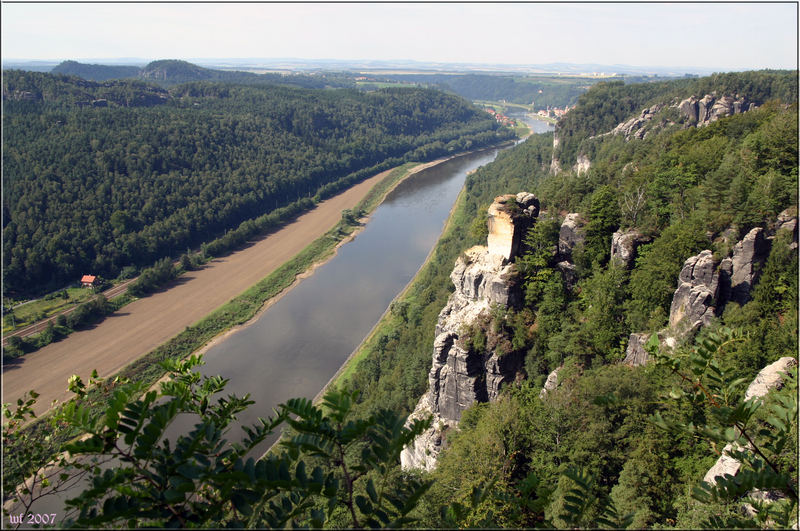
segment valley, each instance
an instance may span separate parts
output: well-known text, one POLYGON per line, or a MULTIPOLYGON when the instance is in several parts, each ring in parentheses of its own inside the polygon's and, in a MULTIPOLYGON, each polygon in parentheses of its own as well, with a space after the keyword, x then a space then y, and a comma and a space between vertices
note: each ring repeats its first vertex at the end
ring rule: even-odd
POLYGON ((14 133, 4 140, 4 289, 15 294, 43 292, 89 264, 112 276, 179 258, 182 274, 156 282, 102 322, 3 364, 3 400, 9 402, 33 387, 40 396, 4 410, 4 502, 18 514, 37 510, 41 492, 55 504, 83 489, 63 522, 88 527, 139 525, 163 526, 521 528, 789 528, 798 521, 797 363, 798 335, 798 71, 761 70, 659 79, 554 78, 498 73, 328 73, 329 86, 309 88, 320 74, 289 75, 274 85, 270 76, 214 70, 170 59, 134 71, 65 64, 87 75, 136 75, 142 79, 91 81, 62 75, 15 72, 4 77, 4 125, 14 133), (509 126, 520 108, 533 135, 515 141, 509 126), (532 118, 536 110, 552 117, 554 126, 532 118), (89 490, 70 483, 81 477, 93 479, 89 490), (68 198, 80 198, 80 208, 66 209, 68 198))

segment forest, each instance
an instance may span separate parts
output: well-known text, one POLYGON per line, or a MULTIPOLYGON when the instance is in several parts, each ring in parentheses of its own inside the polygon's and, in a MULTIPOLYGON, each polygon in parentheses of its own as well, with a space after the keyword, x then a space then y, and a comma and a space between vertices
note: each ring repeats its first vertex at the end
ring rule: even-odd
MULTIPOLYGON (((158 392, 120 385, 107 412, 92 418, 81 400, 61 413, 52 423, 86 435, 65 447, 75 455, 127 457, 126 466, 112 473, 84 467, 95 479, 94 486, 73 501, 74 525, 82 528, 145 522, 157 526, 353 527, 514 528, 786 528, 797 522, 797 369, 785 375, 785 385, 762 401, 743 401, 745 387, 765 365, 798 352, 798 232, 776 229, 779 213, 798 214, 798 109, 795 71, 717 75, 670 85, 597 85, 579 100, 576 114, 562 123, 586 138, 616 125, 661 98, 670 99, 747 89, 758 107, 699 127, 673 122, 640 139, 610 135, 593 139, 591 168, 552 173, 553 133, 534 135, 469 176, 449 227, 409 290, 394 302, 355 369, 316 405, 305 399, 289 399, 268 419, 250 428, 244 445, 223 445, 224 429, 248 399, 209 400, 224 389, 224 381, 190 372, 199 359, 164 364, 173 379, 158 392), (523 190, 537 194, 543 208, 516 262, 525 299, 518 308, 491 312, 488 332, 507 334, 514 349, 524 354, 524 376, 507 385, 496 402, 477 403, 463 413, 457 432, 447 432, 445 447, 433 472, 401 470, 397 459, 402 447, 428 427, 424 421, 404 422, 427 388, 437 316, 453 289, 450 275, 456 258, 471 246, 486 243, 486 209, 496 196, 523 190), (651 345, 652 361, 638 367, 622 363, 631 332, 658 332, 667 322, 671 299, 684 260, 707 248, 719 258, 755 226, 775 233, 770 250, 747 302, 731 302, 705 328, 670 351, 651 345), (556 264, 560 225, 570 211, 586 219, 586 241, 574 253, 575 276, 569 279, 556 264), (727 441, 743 441, 751 438, 740 454, 744 470, 711 488, 700 483, 727 441), (609 259, 613 232, 632 227, 649 237, 629 270, 609 259), (201 416, 197 429, 181 438, 174 450, 158 438, 172 418, 186 411, 201 416), (247 448, 283 427, 284 442, 261 460, 248 459, 247 448), (751 499, 755 487, 781 493, 772 503, 751 499), (558 386, 542 397, 540 393, 548 374, 559 367, 558 386), (631 100, 618 105, 606 98, 610 91, 623 91, 631 100), (742 511, 743 498, 756 507, 753 515, 742 511), (633 209, 627 193, 643 198, 633 209), (198 491, 207 496, 203 504, 193 503, 198 491), (147 471, 146 463, 157 463, 158 474, 147 471)), ((18 457, 27 473, 38 470, 42 447, 27 441, 18 457)), ((77 381, 71 387, 80 398, 116 383, 77 381)), ((26 402, 5 418, 25 419, 26 402)))
POLYGON ((189 83, 165 89, 135 80, 93 82, 62 75, 9 71, 3 75, 4 112, 3 197, 4 294, 29 295, 60 287, 89 272, 113 279, 126 266, 142 267, 164 257, 175 257, 274 210, 311 199, 319 200, 391 163, 422 161, 507 140, 513 135, 466 101, 429 89, 388 89, 366 93, 353 90, 320 90, 270 85, 246 86, 212 82, 189 83))

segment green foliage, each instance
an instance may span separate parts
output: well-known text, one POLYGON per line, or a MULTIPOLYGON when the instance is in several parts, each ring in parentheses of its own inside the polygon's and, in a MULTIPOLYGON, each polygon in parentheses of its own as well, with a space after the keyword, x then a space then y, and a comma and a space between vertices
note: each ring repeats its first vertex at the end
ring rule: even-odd
MULTIPOLYGON (((117 387, 103 414, 96 415, 82 402, 91 388, 104 384, 94 376, 87 386, 76 376, 69 385, 79 400, 70 401, 54 420, 82 435, 61 447, 71 457, 58 459, 58 484, 40 480, 36 497, 59 492, 69 480, 83 474, 89 478, 87 489, 67 501, 67 526, 88 527, 238 527, 279 528, 300 526, 321 527, 341 505, 348 509, 351 527, 395 527, 416 522, 410 515, 431 483, 410 478, 395 482, 387 481, 403 447, 430 425, 430 421, 414 421, 406 429, 405 418, 383 409, 367 419, 353 420, 352 407, 358 393, 328 392, 319 408, 306 399, 293 399, 279 406, 275 416, 241 428, 245 434, 239 443, 228 440, 236 415, 253 403, 246 397, 220 396, 227 381, 219 377, 205 377, 192 370, 202 361, 194 356, 184 361, 163 364, 171 377, 156 391, 137 383, 117 387), (295 434, 282 440, 279 448, 256 460, 247 454, 283 423, 287 423, 295 434), (180 415, 193 415, 196 421, 190 432, 165 439, 166 428, 180 415), (327 468, 309 464, 316 457, 325 457, 327 468), (356 494, 356 485, 363 485, 367 496, 356 494)), ((29 414, 35 395, 26 402, 21 400, 15 413, 5 410, 4 443, 20 445, 19 421, 29 414)), ((38 470, 39 478, 46 468, 42 460, 48 456, 35 447, 15 457, 23 462, 20 470, 38 470)), ((33 488, 23 485, 15 497, 28 500, 33 496, 33 488)))
POLYGON ((601 186, 595 190, 591 197, 589 220, 585 228, 586 236, 583 255, 576 259, 576 264, 588 269, 595 264, 601 266, 607 263, 610 253, 611 236, 619 226, 621 218, 618 202, 617 192, 608 186, 601 186))
POLYGON ((710 333, 685 354, 676 356, 655 352, 659 363, 667 367, 680 378, 681 385, 674 388, 671 395, 674 399, 688 403, 694 409, 702 405, 707 413, 705 419, 697 424, 691 419, 667 421, 657 413, 653 421, 665 430, 693 435, 707 441, 718 451, 724 445, 723 453, 739 461, 741 468, 736 475, 717 476, 712 484, 701 482, 693 492, 693 498, 704 504, 740 501, 750 503, 755 513, 752 517, 715 515, 703 523, 703 527, 723 528, 728 527, 757 527, 776 525, 785 527, 791 524, 791 514, 797 515, 797 438, 797 365, 784 375, 784 389, 770 400, 755 397, 745 400, 740 390, 746 379, 732 379, 719 360, 732 343, 741 340, 736 333, 724 328, 719 334, 710 333), (779 499, 771 503, 753 499, 756 491, 779 493, 779 499), (783 458, 787 452, 795 457, 787 461, 783 458))

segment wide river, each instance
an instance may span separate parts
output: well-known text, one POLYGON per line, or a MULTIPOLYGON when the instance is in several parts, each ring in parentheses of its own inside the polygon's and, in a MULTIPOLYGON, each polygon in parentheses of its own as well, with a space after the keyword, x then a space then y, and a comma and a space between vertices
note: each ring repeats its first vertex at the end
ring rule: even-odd
MULTIPOLYGON (((437 241, 468 173, 494 160, 499 150, 494 149, 459 157, 422 171, 399 184, 373 213, 363 230, 351 241, 340 247, 337 254, 287 293, 249 325, 232 334, 206 351, 201 372, 208 375, 220 375, 229 379, 225 394, 248 394, 255 403, 238 417, 244 425, 255 423, 258 417, 270 415, 274 407, 292 397, 313 397, 323 388, 372 328, 394 298, 414 276, 437 241)), ((182 433, 191 428, 191 418, 171 426, 170 433, 182 433)), ((552 130, 552 126, 537 120, 526 120, 537 133, 552 130)), ((253 452, 260 455, 277 439, 276 435, 253 452)))

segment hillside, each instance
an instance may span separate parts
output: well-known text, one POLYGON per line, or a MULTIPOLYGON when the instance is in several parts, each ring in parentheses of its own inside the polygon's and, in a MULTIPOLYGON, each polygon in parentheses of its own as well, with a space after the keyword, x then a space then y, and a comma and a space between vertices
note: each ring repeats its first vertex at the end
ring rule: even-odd
MULTIPOLYGON (((71 282, 88 272, 114 278, 123 267, 148 265, 160 257, 174 256, 280 207, 307 208, 309 204, 378 171, 407 160, 427 160, 470 147, 478 147, 511 138, 511 131, 500 130, 493 120, 464 101, 432 90, 410 89, 363 92, 207 83, 185 84, 168 91, 139 81, 91 82, 72 77, 10 71, 3 76, 4 114, 4 288, 7 293, 35 293, 71 282)), ((254 221, 209 251, 214 253, 241 243, 264 223, 254 221)))
MULTIPOLYGON (((569 490, 577 484, 564 471, 580 468, 586 481, 582 496, 617 507, 619 517, 630 514, 632 528, 658 526, 684 528, 708 527, 710 519, 737 515, 736 503, 701 503, 691 495, 717 457, 712 446, 685 431, 666 431, 656 425, 657 414, 673 423, 709 424, 709 429, 723 429, 712 405, 668 399, 669 391, 681 387, 681 380, 641 347, 654 332, 664 353, 676 345, 684 355, 733 328, 739 336, 715 356, 726 382, 750 382, 762 368, 785 357, 796 357, 798 349, 797 168, 797 109, 796 72, 730 74, 664 85, 597 85, 556 129, 603 133, 640 116, 641 106, 670 105, 676 97, 702 99, 705 93, 726 94, 746 86, 756 106, 702 123, 647 124, 648 135, 611 134, 594 138, 589 166, 552 172, 553 134, 536 135, 469 177, 459 225, 442 240, 436 256, 365 348, 365 358, 342 386, 362 390, 360 409, 365 414, 383 405, 409 413, 413 407, 439 415, 415 454, 428 460, 441 450, 435 471, 422 476, 434 482, 418 516, 429 525, 452 527, 454 521, 442 519, 439 508, 455 499, 465 508, 455 525, 522 528, 542 521, 567 526, 569 490), (508 285, 498 284, 492 269, 469 272, 482 264, 471 247, 486 242, 486 210, 498 195, 523 191, 536 193, 543 209, 524 246, 508 285), (517 290, 519 303, 496 307, 481 320, 449 325, 465 289, 482 278, 494 297, 517 290), (469 505, 474 488, 494 484, 479 506, 469 505), (626 93, 629 110, 623 113, 619 100, 607 98, 610 88, 626 93), (455 329, 455 347, 443 336, 455 329), (489 403, 499 384, 505 391, 489 403), (518 499, 530 496, 531 505, 519 505, 518 499), (540 398, 545 381, 550 391, 540 398), (690 87, 700 92, 675 92, 690 87)), ((796 416, 790 441, 775 456, 792 484, 797 482, 796 416)), ((582 526, 594 527, 600 516, 590 509, 582 526)), ((797 393, 790 380, 783 397, 797 393)), ((738 401, 746 385, 728 399, 738 401)), ((796 520, 796 499, 788 510, 796 520)))
POLYGON ((116 65, 105 65, 80 63, 76 61, 68 60, 61 63, 52 69, 51 73, 77 76, 90 81, 105 81, 113 79, 136 78, 142 69, 136 66, 116 65))

